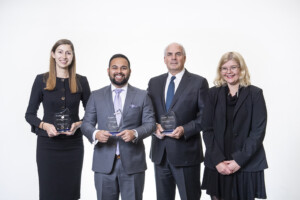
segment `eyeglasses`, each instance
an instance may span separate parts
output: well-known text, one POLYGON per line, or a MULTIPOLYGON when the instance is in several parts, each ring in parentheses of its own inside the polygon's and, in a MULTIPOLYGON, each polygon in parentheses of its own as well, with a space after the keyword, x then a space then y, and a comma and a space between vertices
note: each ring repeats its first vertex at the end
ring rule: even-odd
POLYGON ((238 66, 235 65, 231 66, 229 68, 225 67, 221 67, 221 71, 223 72, 227 72, 229 70, 234 72, 240 67, 238 66))

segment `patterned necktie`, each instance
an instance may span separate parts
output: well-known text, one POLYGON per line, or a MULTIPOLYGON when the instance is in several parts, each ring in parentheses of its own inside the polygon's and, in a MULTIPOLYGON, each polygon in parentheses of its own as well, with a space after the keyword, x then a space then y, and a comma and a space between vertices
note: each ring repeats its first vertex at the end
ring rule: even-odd
POLYGON ((118 125, 120 125, 120 123, 122 115, 122 102, 120 97, 120 93, 124 90, 122 89, 120 89, 118 88, 114 90, 115 94, 116 94, 114 100, 114 106, 116 118, 118 125))
POLYGON ((175 88, 174 79, 177 77, 173 76, 172 76, 168 87, 166 101, 166 110, 168 111, 171 105, 173 97, 174 97, 174 92, 175 88))
MULTIPOLYGON (((124 89, 117 88, 113 90, 116 94, 114 100, 114 104, 115 114, 118 126, 120 125, 120 123, 122 115, 122 103, 121 99, 120 94, 123 90, 124 89)), ((120 155, 119 144, 119 140, 117 143, 116 151, 116 155, 120 155)))

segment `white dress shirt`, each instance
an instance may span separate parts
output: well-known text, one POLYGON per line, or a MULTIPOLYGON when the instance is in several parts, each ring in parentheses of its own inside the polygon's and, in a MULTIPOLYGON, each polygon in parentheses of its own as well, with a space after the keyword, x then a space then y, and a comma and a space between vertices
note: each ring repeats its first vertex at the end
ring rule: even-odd
MULTIPOLYGON (((176 79, 175 77, 174 82, 175 87, 174 90, 174 94, 175 94, 177 89, 179 85, 183 75, 185 71, 185 69, 183 69, 183 70, 175 75, 176 79)), ((166 103, 167 92, 169 84, 171 80, 172 75, 173 76, 169 71, 168 76, 165 87, 165 101, 166 103)))

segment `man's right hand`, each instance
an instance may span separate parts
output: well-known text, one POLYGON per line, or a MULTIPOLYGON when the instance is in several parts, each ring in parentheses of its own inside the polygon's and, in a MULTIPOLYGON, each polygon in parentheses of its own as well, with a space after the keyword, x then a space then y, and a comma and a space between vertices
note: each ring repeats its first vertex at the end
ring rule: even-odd
POLYGON ((157 123, 156 126, 155 136, 160 139, 163 139, 165 136, 166 135, 162 133, 164 130, 161 125, 157 123))
POLYGON ((102 143, 106 143, 108 140, 110 136, 112 136, 112 134, 111 134, 107 131, 103 130, 99 130, 96 134, 95 137, 98 141, 102 143))

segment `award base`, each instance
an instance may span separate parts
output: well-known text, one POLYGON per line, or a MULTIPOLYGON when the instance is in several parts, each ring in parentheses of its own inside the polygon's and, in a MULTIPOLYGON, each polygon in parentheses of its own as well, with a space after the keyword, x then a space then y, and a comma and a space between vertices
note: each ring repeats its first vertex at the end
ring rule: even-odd
POLYGON ((175 129, 168 129, 170 130, 165 130, 161 133, 167 134, 171 134, 174 130, 175 129))
POLYGON ((112 134, 112 136, 115 136, 119 133, 121 132, 115 131, 109 131, 110 134, 112 134))

